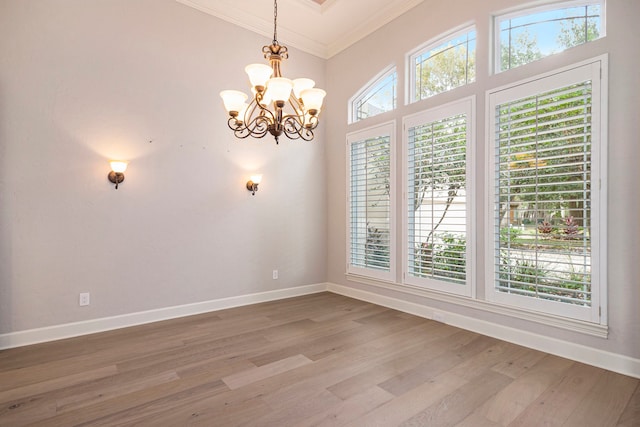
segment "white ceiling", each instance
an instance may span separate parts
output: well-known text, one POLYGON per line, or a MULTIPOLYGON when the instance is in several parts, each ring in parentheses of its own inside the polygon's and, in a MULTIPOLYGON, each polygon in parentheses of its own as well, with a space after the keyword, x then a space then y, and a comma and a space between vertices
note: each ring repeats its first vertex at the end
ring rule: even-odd
MULTIPOLYGON (((322 58, 328 58, 336 54, 422 2, 423 0, 278 0, 278 41, 283 45, 294 47, 322 58)), ((220 18, 265 36, 271 40, 273 36, 273 2, 269 0, 176 0, 179 2, 220 18)))

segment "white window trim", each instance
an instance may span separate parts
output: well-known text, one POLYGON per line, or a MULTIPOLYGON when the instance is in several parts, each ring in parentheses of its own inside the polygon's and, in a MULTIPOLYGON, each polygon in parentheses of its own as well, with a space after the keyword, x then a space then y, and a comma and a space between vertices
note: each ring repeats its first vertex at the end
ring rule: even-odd
POLYGON ((347 179, 346 204, 346 220, 347 224, 346 231, 346 266, 347 274, 351 274, 364 277, 377 279, 390 282, 396 280, 396 243, 397 239, 396 234, 396 217, 397 197, 395 193, 396 185, 396 145, 395 141, 396 137, 396 122, 394 120, 353 132, 348 133, 346 137, 346 175, 347 179), (350 178, 351 156, 350 148, 351 143, 381 136, 389 136, 390 154, 390 221, 389 228, 390 248, 389 252, 390 256, 390 264, 388 272, 374 269, 351 266, 351 255, 350 186, 351 182, 350 178))
POLYGON ((403 284, 422 287, 442 292, 475 298, 476 292, 475 281, 476 236, 475 191, 474 184, 475 170, 476 114, 475 109, 476 99, 474 95, 456 101, 403 117, 403 140, 402 155, 403 159, 402 180, 403 203, 402 266, 403 270, 402 279, 403 284), (408 137, 407 128, 453 116, 466 113, 468 120, 467 124, 466 169, 466 203, 467 207, 466 230, 467 241, 466 250, 466 285, 461 285, 436 279, 412 277, 409 273, 408 234, 409 230, 407 201, 409 192, 407 180, 408 170, 408 137))
POLYGON ((452 39, 472 31, 476 31, 476 47, 477 45, 477 29, 474 22, 470 21, 456 27, 447 32, 440 34, 415 48, 407 53, 405 57, 406 76, 405 83, 405 101, 404 105, 412 104, 417 102, 424 101, 424 99, 419 100, 415 100, 416 91, 415 78, 416 80, 415 57, 442 44, 448 40, 452 39))
POLYGON ((608 55, 603 55, 598 57, 527 79, 487 91, 486 96, 486 156, 488 167, 485 186, 487 192, 485 208, 486 227, 485 240, 485 297, 487 301, 528 311, 542 312, 554 315, 565 316, 602 325, 607 325, 607 236, 606 229, 607 217, 607 134, 608 113, 607 109, 608 89, 608 55), (592 190, 592 206, 596 207, 592 212, 593 235, 592 242, 592 305, 588 308, 549 301, 540 301, 533 298, 512 294, 506 295, 495 290, 495 274, 493 254, 495 253, 493 214, 495 195, 493 191, 495 179, 494 163, 495 137, 494 131, 495 115, 495 106, 514 97, 510 94, 503 100, 502 91, 515 89, 520 90, 523 96, 531 93, 531 87, 538 87, 542 80, 554 76, 561 80, 556 86, 575 83, 577 79, 569 71, 581 72, 593 81, 592 101, 593 109, 599 109, 599 121, 592 121, 592 176, 599 178, 599 191, 592 190))
POLYGON ((501 70, 500 24, 502 21, 528 15, 531 15, 543 12, 566 8, 601 4, 601 38, 606 37, 606 0, 572 0, 560 2, 551 0, 552 1, 543 1, 541 5, 532 7, 525 7, 519 6, 499 12, 493 15, 493 72, 495 75, 512 69, 501 70))
MULTIPOLYGON (((397 73, 397 69, 395 64, 391 64, 385 68, 371 79, 350 98, 348 102, 348 124, 356 123, 367 119, 358 119, 356 109, 356 101, 370 91, 379 81, 383 80, 394 73, 397 73)), ((396 76, 396 98, 394 101, 394 105, 391 111, 397 110, 398 101, 397 98, 399 92, 397 86, 397 74, 396 76)))

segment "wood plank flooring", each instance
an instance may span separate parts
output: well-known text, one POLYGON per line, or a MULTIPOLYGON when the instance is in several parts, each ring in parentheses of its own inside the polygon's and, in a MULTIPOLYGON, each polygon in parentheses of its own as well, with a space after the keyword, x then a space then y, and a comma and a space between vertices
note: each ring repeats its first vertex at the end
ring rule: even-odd
POLYGON ((640 391, 639 380, 339 295, 324 293, 248 306, 0 352, 0 426, 186 426, 458 426, 473 427, 518 426, 640 426, 640 391))

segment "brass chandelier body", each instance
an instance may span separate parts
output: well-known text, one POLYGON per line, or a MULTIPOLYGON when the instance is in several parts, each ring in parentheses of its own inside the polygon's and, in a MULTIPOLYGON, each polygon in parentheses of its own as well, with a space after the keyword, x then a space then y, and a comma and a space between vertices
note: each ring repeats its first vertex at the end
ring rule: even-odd
POLYGON ((288 49, 277 42, 277 0, 274 0, 274 35, 272 44, 262 48, 263 55, 269 62, 269 66, 262 64, 251 64, 245 68, 251 82, 253 96, 249 104, 245 102, 249 97, 242 92, 229 90, 220 92, 229 115, 228 125, 236 137, 242 139, 249 137, 262 138, 268 133, 274 136, 276 143, 283 134, 290 139, 302 139, 308 142, 314 138, 314 131, 319 123, 319 115, 323 99, 326 94, 323 90, 312 87, 316 84, 310 79, 303 78, 291 80, 282 77, 281 68, 282 61, 288 58, 288 49))

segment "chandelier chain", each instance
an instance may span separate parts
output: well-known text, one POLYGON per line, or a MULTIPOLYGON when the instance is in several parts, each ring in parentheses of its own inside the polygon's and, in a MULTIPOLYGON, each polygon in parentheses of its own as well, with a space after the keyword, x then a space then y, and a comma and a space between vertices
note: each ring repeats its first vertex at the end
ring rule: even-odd
POLYGON ((274 0, 274 31, 273 44, 276 45, 278 44, 277 39, 277 0, 274 0))

